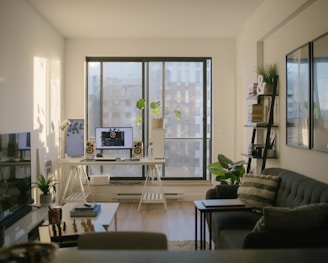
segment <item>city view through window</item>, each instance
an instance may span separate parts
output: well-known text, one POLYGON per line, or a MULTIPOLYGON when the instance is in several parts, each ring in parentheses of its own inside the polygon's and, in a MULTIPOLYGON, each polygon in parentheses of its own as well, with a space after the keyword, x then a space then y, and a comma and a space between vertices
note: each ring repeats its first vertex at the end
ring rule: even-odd
MULTIPOLYGON (((140 98, 144 98, 147 106, 151 102, 160 101, 159 117, 165 118, 165 165, 162 172, 163 179, 196 179, 201 180, 208 179, 209 174, 206 167, 210 160, 211 144, 211 60, 207 58, 176 58, 172 59, 158 58, 122 59, 114 58, 87 58, 87 106, 86 119, 88 140, 95 140, 95 127, 133 127, 133 135, 134 141, 143 141, 145 154, 147 157, 147 148, 151 131, 151 119, 155 118, 148 107, 142 112, 136 108, 136 103, 140 98), (180 110, 181 118, 177 119, 174 110, 180 110), (137 118, 141 113, 142 119, 139 125, 137 125, 137 118)), ((113 179, 118 178, 139 179, 145 175, 144 168, 137 166, 92 168, 90 174, 109 173, 113 179)), ((103 152, 104 155, 112 156, 129 157, 131 153, 127 150, 114 150, 103 152)))

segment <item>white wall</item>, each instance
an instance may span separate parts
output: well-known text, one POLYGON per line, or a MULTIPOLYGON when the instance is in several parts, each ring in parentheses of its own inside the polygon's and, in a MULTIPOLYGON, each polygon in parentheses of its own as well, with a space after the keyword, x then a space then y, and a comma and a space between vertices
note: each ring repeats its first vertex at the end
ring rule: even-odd
MULTIPOLYGON (((256 75, 254 70, 256 66, 257 58, 256 48, 257 42, 263 40, 264 48, 264 63, 277 62, 279 70, 279 128, 278 133, 279 139, 278 150, 279 160, 268 162, 266 166, 279 166, 299 172, 313 177, 321 181, 328 182, 327 169, 327 163, 328 153, 324 153, 311 150, 307 150, 296 148, 286 146, 286 110, 285 106, 286 100, 286 78, 285 57, 287 53, 328 31, 328 18, 325 11, 328 10, 328 1, 324 0, 311 1, 301 0, 292 0, 288 1, 280 0, 270 0, 265 2, 252 18, 246 23, 244 31, 237 40, 237 90, 241 92, 236 94, 238 102, 244 105, 238 111, 244 110, 239 116, 243 116, 245 121, 245 102, 246 90, 249 84, 256 81, 256 75)), ((246 140, 237 142, 238 151, 245 151, 250 139, 249 134, 244 135, 242 130, 237 129, 239 135, 246 140)), ((242 117, 237 125, 242 126, 242 117)))
POLYGON ((58 122, 67 118, 84 118, 84 87, 85 75, 84 62, 86 56, 206 56, 213 57, 213 158, 218 152, 223 153, 234 159, 241 159, 240 153, 245 151, 250 139, 244 127, 246 106, 245 101, 247 86, 256 80, 257 41, 264 40, 264 62, 278 62, 280 79, 280 100, 279 161, 269 162, 267 166, 279 166, 295 170, 323 181, 328 181, 326 177, 326 167, 327 153, 298 149, 285 146, 285 56, 289 51, 327 31, 328 24, 326 13, 328 2, 324 0, 267 0, 244 27, 244 31, 236 41, 232 39, 109 39, 105 40, 75 39, 65 40, 23 0, 0 0, 0 7, 0 132, 34 131, 33 141, 35 146, 44 148, 56 156, 58 143, 58 122))
POLYGON ((41 148, 46 157, 54 160, 57 158, 58 130, 58 123, 60 119, 63 105, 60 103, 61 99, 63 75, 64 40, 60 35, 23 0, 0 0, 0 7, 0 124, 0 133, 23 132, 29 131, 32 132, 32 160, 33 164, 32 175, 36 175, 36 148, 41 148))
POLYGON ((134 39, 78 40, 70 39, 65 41, 65 65, 66 69, 65 73, 66 77, 65 82, 65 98, 66 118, 84 118, 84 87, 85 75, 84 62, 86 56, 142 57, 153 56, 162 57, 213 57, 213 95, 214 99, 213 106, 214 134, 213 153, 215 159, 218 152, 223 152, 230 156, 234 156, 234 127, 235 103, 234 99, 235 75, 235 41, 231 39, 134 39))

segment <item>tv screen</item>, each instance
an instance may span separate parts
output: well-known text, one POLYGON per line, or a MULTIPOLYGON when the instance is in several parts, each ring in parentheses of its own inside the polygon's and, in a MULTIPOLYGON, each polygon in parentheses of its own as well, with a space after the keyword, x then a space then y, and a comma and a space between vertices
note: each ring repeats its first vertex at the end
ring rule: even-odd
POLYGON ((133 128, 131 127, 97 127, 96 130, 96 149, 101 150, 126 149, 132 149, 133 147, 133 128))
POLYGON ((23 133, 12 133, 0 134, 0 224, 7 228, 17 221, 31 210, 31 206, 29 204, 33 202, 31 194, 31 135, 28 131, 23 133))

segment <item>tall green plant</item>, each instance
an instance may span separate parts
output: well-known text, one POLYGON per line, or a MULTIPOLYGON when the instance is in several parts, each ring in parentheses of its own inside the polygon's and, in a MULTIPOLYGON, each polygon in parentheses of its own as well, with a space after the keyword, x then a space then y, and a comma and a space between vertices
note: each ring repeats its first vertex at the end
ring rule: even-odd
POLYGON ((207 167, 210 172, 216 176, 216 181, 226 184, 230 183, 231 184, 236 184, 240 183, 241 177, 245 174, 245 170, 244 165, 245 161, 241 160, 243 161, 234 162, 225 156, 221 154, 218 154, 218 161, 210 164, 207 167))

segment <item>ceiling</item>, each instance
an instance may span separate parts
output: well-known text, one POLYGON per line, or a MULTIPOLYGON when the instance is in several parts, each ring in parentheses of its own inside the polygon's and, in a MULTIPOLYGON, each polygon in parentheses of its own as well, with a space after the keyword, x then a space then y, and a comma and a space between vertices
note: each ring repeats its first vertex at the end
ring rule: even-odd
POLYGON ((242 30, 244 24, 248 19, 265 0, 26 0, 29 4, 49 22, 58 32, 66 38, 183 38, 235 38, 242 30))

